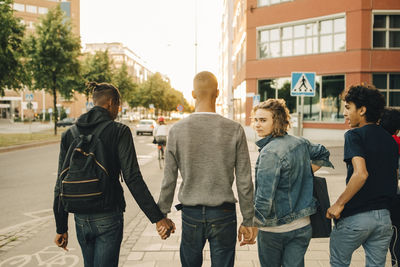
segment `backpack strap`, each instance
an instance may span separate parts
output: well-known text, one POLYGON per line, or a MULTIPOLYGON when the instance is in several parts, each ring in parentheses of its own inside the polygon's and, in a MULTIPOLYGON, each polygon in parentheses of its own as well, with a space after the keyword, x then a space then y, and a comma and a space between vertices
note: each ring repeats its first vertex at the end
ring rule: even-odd
POLYGON ((75 124, 69 129, 71 129, 71 133, 74 139, 78 137, 79 137, 80 134, 78 129, 76 125, 75 124))

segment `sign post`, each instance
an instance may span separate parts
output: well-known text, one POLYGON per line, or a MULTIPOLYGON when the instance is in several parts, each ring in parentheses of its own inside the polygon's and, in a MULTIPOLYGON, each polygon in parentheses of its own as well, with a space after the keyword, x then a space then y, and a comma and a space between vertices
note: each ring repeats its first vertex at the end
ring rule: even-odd
POLYGON ((316 72, 292 72, 291 77, 292 78, 291 85, 291 93, 290 91, 291 96, 296 96, 297 109, 298 117, 298 122, 297 135, 302 137, 303 133, 303 115, 304 101, 304 97, 314 97, 316 88, 316 72), (299 96, 301 97, 300 106, 300 110, 299 107, 299 96))

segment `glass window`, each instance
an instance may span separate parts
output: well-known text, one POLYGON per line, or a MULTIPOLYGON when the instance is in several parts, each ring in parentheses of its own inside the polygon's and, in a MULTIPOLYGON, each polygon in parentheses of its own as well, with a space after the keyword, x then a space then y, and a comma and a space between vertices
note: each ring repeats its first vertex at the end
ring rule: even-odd
POLYGON ((327 34, 332 33, 332 20, 328 20, 324 21, 321 21, 321 29, 320 33, 323 34, 327 34))
POLYGON ((280 40, 280 30, 278 29, 273 29, 271 30, 270 31, 270 41, 275 41, 280 40))
POLYGON ((394 48, 400 47, 400 31, 390 31, 389 34, 389 47, 394 48))
POLYGON ((343 91, 345 87, 345 75, 334 75, 332 76, 322 76, 322 86, 321 109, 321 115, 322 121, 344 121, 343 112, 344 107, 343 102, 340 97, 340 96, 343 91))
POLYGON ((334 22, 334 32, 345 32, 346 30, 346 26, 345 19, 343 18, 339 18, 341 19, 335 19, 334 22))
POLYGON ((14 10, 24 12, 25 10, 25 5, 23 4, 15 3, 14 2, 13 7, 14 10))
POLYGON ((290 26, 291 27, 286 27, 282 28, 282 39, 291 39, 292 37, 293 28, 290 26))
POLYGON ((261 102, 271 98, 275 98, 275 87, 274 82, 272 79, 269 79, 265 80, 259 80, 258 83, 258 93, 260 96, 260 100, 261 102))
POLYGON ((26 11, 30 13, 37 13, 37 6, 30 5, 26 5, 26 11))
POLYGON ((296 38, 300 37, 304 37, 305 35, 305 25, 298 25, 294 26, 294 37, 296 38))
POLYGON ((389 92, 389 106, 393 107, 397 107, 400 106, 400 92, 389 92))
POLYGON ((305 39, 295 39, 294 42, 294 55, 301 55, 305 54, 305 39))
POLYGON ((373 83, 384 95, 386 100, 387 105, 390 106, 399 107, 400 105, 400 73, 376 73, 372 75, 373 83))
POLYGON ((373 48, 386 48, 388 49, 393 48, 400 48, 400 15, 374 15, 374 20, 373 43, 373 48))
POLYGON ((328 36, 322 36, 321 39, 321 52, 327 52, 332 51, 332 36, 330 35, 326 35, 328 36))
POLYGON ((334 37, 334 51, 341 51, 345 50, 345 42, 346 38, 345 34, 336 34, 334 37))
POLYGON ((293 54, 292 49, 292 40, 288 40, 290 41, 283 41, 282 44, 282 56, 291 56, 293 54))
POLYGON ((386 32, 384 31, 374 31, 373 34, 373 47, 377 48, 382 47, 384 48, 386 45, 386 32))
POLYGON ((385 74, 373 74, 373 85, 377 88, 382 89, 386 89, 387 87, 387 75, 385 74))
POLYGON ((311 54, 340 51, 344 51, 346 46, 346 21, 344 17, 338 17, 340 18, 327 19, 304 24, 297 24, 269 29, 259 31, 259 40, 258 44, 259 48, 259 58, 267 58, 287 56, 311 54))
POLYGON ((400 91, 400 74, 390 74, 389 77, 389 85, 390 83, 389 89, 399 89, 400 91))
POLYGON ((386 15, 374 15, 374 23, 373 27, 376 28, 386 28, 386 15))
POLYGON ((258 0, 258 6, 264 6, 276 4, 292 1, 294 0, 258 0))
POLYGON ((390 28, 399 28, 400 30, 400 15, 392 15, 389 17, 390 21, 389 19, 390 23, 389 21, 390 28))
POLYGON ((47 14, 48 12, 48 8, 43 7, 39 7, 38 9, 38 13, 41 14, 47 14))

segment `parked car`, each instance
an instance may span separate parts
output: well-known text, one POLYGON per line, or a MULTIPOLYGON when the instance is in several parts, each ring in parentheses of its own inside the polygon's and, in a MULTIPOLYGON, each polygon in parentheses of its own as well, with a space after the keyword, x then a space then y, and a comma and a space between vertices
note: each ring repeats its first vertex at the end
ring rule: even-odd
POLYGON ((56 126, 59 127, 71 126, 71 125, 75 124, 75 118, 65 118, 57 122, 56 126))
POLYGON ((155 120, 153 120, 143 119, 142 121, 141 119, 136 127, 136 135, 141 135, 145 133, 150 133, 148 134, 153 135, 153 131, 156 126, 157 125, 155 120))

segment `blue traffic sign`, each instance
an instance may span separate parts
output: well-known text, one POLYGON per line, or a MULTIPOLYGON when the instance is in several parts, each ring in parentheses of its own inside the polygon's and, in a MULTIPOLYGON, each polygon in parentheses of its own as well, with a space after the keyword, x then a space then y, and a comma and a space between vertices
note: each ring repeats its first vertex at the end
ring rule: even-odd
POLYGON ((179 104, 178 104, 176 108, 178 110, 176 111, 182 112, 184 109, 183 105, 179 104))
POLYGON ((253 107, 257 106, 260 102, 260 96, 261 95, 257 94, 253 96, 253 107))
POLYGON ((291 92, 291 96, 308 96, 312 97, 315 96, 316 84, 316 73, 314 72, 292 72, 291 92))

